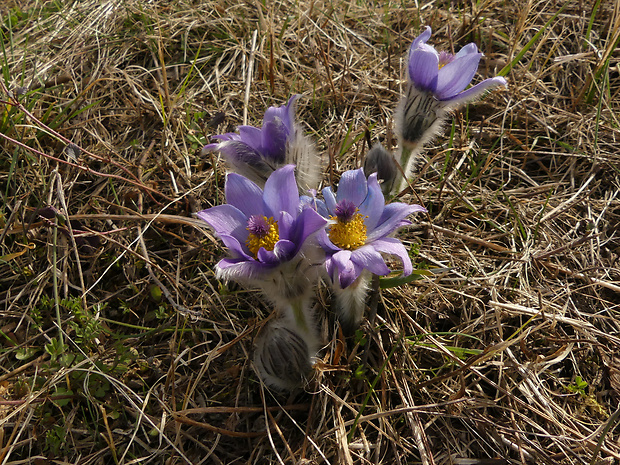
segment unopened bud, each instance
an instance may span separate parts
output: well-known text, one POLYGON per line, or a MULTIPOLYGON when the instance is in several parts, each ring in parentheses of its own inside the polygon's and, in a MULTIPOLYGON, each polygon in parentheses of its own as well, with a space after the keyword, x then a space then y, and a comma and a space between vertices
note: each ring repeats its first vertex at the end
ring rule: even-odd
POLYGON ((289 391, 302 386, 308 378, 312 369, 312 359, 313 355, 305 339, 289 320, 285 317, 270 322, 263 328, 257 338, 254 356, 254 364, 260 376, 267 385, 282 391, 289 391))
POLYGON ((367 154, 364 159, 364 173, 367 177, 376 172, 378 180, 382 183, 382 190, 385 195, 389 193, 399 173, 395 160, 392 154, 380 144, 375 144, 367 154))

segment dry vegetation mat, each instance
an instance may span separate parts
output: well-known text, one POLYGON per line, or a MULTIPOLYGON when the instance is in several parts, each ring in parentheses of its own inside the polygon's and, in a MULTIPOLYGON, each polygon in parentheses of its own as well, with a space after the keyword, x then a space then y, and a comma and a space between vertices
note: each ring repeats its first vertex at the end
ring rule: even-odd
POLYGON ((89 0, 71 2, 10 0, 0 4, 0 463, 9 463, 422 464, 620 464, 620 120, 620 2, 612 1, 507 0, 406 2, 338 1, 280 2, 89 0), (475 83, 504 70, 509 87, 455 113, 418 165, 409 190, 399 200, 424 205, 429 211, 400 233, 421 279, 377 292, 360 330, 346 339, 337 329, 326 287, 317 299, 324 347, 306 388, 285 396, 263 387, 252 366, 253 341, 271 312, 254 290, 218 281, 213 267, 224 254, 220 241, 193 213, 223 202, 225 165, 217 153, 200 155, 209 138, 244 124, 259 125, 265 109, 302 93, 297 116, 328 162, 323 185, 336 185, 342 172, 359 166, 371 140, 394 144, 393 111, 403 90, 408 46, 427 24, 432 26, 434 46, 452 52, 473 41, 485 53, 475 83))

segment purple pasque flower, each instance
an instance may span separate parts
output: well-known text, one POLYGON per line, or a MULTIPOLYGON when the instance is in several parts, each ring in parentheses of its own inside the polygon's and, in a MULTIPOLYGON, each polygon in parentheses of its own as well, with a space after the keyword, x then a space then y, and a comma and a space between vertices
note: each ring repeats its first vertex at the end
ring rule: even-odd
POLYGON ((445 52, 439 52, 433 47, 426 43, 431 37, 432 29, 428 27, 413 41, 409 53, 408 69, 410 82, 419 90, 432 93, 437 100, 448 103, 453 107, 475 100, 480 97, 487 91, 499 86, 505 86, 508 82, 502 77, 496 77, 484 80, 465 91, 466 87, 470 84, 477 70, 482 54, 474 43, 467 44, 455 55, 445 52))
POLYGON ((269 107, 265 113, 262 128, 244 125, 237 127, 238 133, 227 133, 213 136, 214 139, 218 139, 222 142, 206 145, 202 150, 203 154, 212 151, 218 151, 224 156, 234 172, 238 173, 260 185, 264 185, 265 181, 273 171, 291 161, 287 160, 291 145, 295 144, 298 139, 303 138, 294 121, 296 102, 301 95, 293 95, 285 106, 277 107, 269 107))
POLYGON ((329 222, 312 209, 301 209, 297 185, 294 174, 295 165, 286 165, 273 172, 266 182, 263 190, 253 182, 236 173, 228 173, 225 186, 226 204, 217 206, 198 212, 196 215, 212 227, 228 249, 231 257, 222 259, 216 266, 217 273, 221 277, 244 283, 252 283, 261 285, 271 279, 271 274, 283 265, 292 263, 294 267, 298 267, 297 261, 303 254, 303 248, 310 236, 323 229, 329 222))
POLYGON ((382 254, 393 255, 399 258, 403 264, 403 274, 406 276, 412 273, 412 265, 406 249, 398 239, 389 236, 399 228, 411 223, 405 218, 412 213, 427 211, 423 206, 400 203, 386 204, 375 173, 366 178, 362 169, 343 172, 336 195, 330 187, 323 188, 324 206, 330 214, 331 224, 317 236, 326 253, 326 271, 334 283, 343 289, 354 283, 364 269, 378 275, 387 275, 390 271, 385 262, 382 254))
POLYGON ((431 28, 427 27, 413 42, 409 51, 408 70, 409 77, 406 92, 396 111, 397 133, 399 140, 400 153, 396 157, 405 174, 405 178, 401 178, 394 184, 396 193, 406 186, 406 178, 412 171, 425 144, 438 134, 450 111, 479 98, 487 91, 507 84, 503 77, 494 77, 483 81, 466 90, 465 89, 471 82, 477 70, 482 55, 474 43, 467 44, 455 55, 445 52, 439 52, 427 43, 431 36, 431 28))

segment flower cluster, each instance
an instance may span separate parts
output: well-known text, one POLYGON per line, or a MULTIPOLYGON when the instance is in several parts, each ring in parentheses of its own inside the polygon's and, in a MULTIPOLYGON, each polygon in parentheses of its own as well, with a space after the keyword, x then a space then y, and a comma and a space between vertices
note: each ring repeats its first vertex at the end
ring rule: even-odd
POLYGON ((406 246, 394 235, 399 229, 410 224, 409 216, 427 211, 421 206, 389 201, 411 168, 411 158, 436 132, 450 110, 479 97, 488 90, 507 83, 503 78, 488 79, 465 91, 476 71, 482 54, 470 43, 454 56, 436 50, 426 43, 432 32, 428 27, 410 46, 407 92, 397 110, 400 152, 397 158, 380 145, 374 146, 365 157, 363 168, 342 172, 337 188, 325 187, 319 192, 321 160, 293 117, 298 96, 293 96, 285 106, 269 108, 265 114, 262 127, 240 126, 238 132, 214 136, 219 142, 205 146, 202 152, 217 151, 226 159, 229 169, 225 186, 226 203, 198 212, 197 216, 210 225, 227 249, 229 256, 220 260, 216 267, 217 277, 261 289, 264 295, 274 306, 275 318, 264 325, 258 336, 254 354, 254 364, 263 381, 281 391, 299 387, 311 373, 314 357, 321 346, 312 295, 322 280, 332 287, 336 317, 345 333, 350 334, 362 323, 369 283, 372 276, 385 276, 397 270, 407 277, 414 271, 406 246))

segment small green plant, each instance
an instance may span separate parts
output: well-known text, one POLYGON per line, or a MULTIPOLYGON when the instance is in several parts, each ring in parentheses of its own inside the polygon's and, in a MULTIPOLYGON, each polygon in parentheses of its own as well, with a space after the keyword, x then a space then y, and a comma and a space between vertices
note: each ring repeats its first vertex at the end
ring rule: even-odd
POLYGON ((364 332, 360 329, 359 329, 355 331, 355 343, 358 344, 362 347, 366 345, 367 341, 367 339, 364 332))
POLYGON ((50 356, 52 362, 56 362, 59 358, 65 354, 67 347, 60 339, 53 337, 50 342, 45 345, 45 350, 50 356))
POLYGON ((579 393, 583 398, 587 397, 587 393, 588 383, 583 380, 581 376, 576 376, 574 382, 567 386, 566 385, 566 390, 573 393, 579 393))
MULTIPOLYGON (((81 301, 78 297, 68 299, 62 299, 61 305, 70 310, 75 318, 67 324, 75 333, 75 341, 82 347, 93 348, 96 343, 96 339, 101 335, 103 329, 101 320, 88 309, 83 309, 81 301)), ((97 313, 105 307, 105 305, 101 306, 96 306, 97 313)))
POLYGON ((166 319, 169 316, 164 305, 159 305, 155 311, 155 317, 160 320, 166 319))

